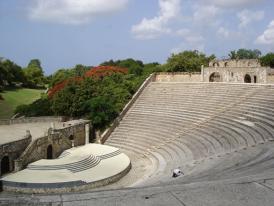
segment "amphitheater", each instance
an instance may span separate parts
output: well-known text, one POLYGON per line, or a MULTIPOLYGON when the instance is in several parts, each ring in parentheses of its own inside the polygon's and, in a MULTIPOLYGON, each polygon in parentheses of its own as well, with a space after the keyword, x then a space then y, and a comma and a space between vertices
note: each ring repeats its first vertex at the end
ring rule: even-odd
POLYGON ((121 114, 120 118, 115 122, 112 129, 104 134, 101 141, 106 145, 117 147, 131 159, 132 169, 119 181, 104 187, 81 192, 46 195, 25 195, 1 193, 0 200, 3 205, 17 204, 50 205, 147 205, 220 206, 244 205, 252 206, 265 205, 274 206, 274 84, 239 83, 217 82, 173 81, 174 77, 158 76, 152 75, 142 86, 121 114), (171 177, 173 168, 181 168, 184 174, 176 178, 171 177))

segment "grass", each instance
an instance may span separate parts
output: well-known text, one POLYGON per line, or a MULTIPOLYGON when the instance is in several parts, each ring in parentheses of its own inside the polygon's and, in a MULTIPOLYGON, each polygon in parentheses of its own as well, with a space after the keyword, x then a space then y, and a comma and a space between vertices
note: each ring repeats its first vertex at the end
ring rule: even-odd
POLYGON ((21 89, 13 89, 5 90, 4 92, 0 93, 4 100, 0 100, 0 119, 7 119, 12 117, 14 113, 15 108, 19 105, 25 104, 29 104, 36 100, 40 98, 41 94, 44 90, 43 90, 20 88, 21 89))

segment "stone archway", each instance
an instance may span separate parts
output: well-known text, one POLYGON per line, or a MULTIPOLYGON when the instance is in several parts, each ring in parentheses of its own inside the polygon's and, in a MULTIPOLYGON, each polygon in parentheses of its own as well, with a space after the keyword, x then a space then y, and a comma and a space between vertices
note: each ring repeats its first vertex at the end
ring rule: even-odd
POLYGON ((244 83, 251 83, 251 76, 248 74, 247 73, 244 77, 244 83))
POLYGON ((221 82, 221 76, 219 72, 214 72, 210 75, 209 80, 209 82, 221 82))
POLYGON ((5 174, 9 172, 10 172, 10 164, 9 157, 8 156, 4 156, 1 161, 1 175, 5 174))
POLYGON ((47 159, 53 159, 53 149, 52 145, 49 145, 47 148, 47 159))

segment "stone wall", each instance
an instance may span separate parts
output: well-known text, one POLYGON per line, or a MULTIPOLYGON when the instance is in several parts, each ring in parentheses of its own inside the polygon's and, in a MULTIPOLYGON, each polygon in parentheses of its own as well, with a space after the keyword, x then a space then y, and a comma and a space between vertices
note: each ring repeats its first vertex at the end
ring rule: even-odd
POLYGON ((208 67, 203 68, 203 65, 201 70, 202 76, 204 82, 214 82, 212 81, 220 82, 243 83, 261 83, 263 84, 268 83, 268 75, 270 68, 261 66, 259 60, 255 59, 244 59, 242 60, 215 60, 210 62, 208 67))
POLYGON ((251 79, 251 83, 255 83, 254 80, 256 77, 256 83, 267 83, 267 69, 269 68, 262 67, 258 68, 254 68, 248 67, 250 68, 238 67, 224 67, 226 68, 220 67, 205 67, 203 71, 203 81, 205 82, 209 82, 210 80, 210 76, 214 73, 219 73, 221 79, 219 80, 222 82, 242 83, 244 83, 244 79, 246 74, 250 75, 251 79))
POLYGON ((156 82, 200 82, 202 81, 201 77, 201 73, 194 73, 176 72, 175 73, 169 72, 160 72, 162 73, 157 73, 155 79, 156 82))
POLYGON ((17 171, 24 169, 29 163, 42 159, 47 159, 48 155, 48 148, 51 144, 52 148, 52 158, 57 158, 63 151, 72 147, 73 146, 78 146, 86 144, 86 138, 85 125, 90 123, 90 121, 84 120, 76 124, 59 129, 48 129, 48 135, 37 139, 31 142, 25 150, 15 162, 15 166, 14 170, 17 171))
POLYGON ((29 123, 44 122, 61 122, 63 121, 63 117, 55 117, 49 116, 46 116, 42 117, 28 117, 12 119, 0 119, 0 125, 4 125, 17 124, 29 123))
MULTIPOLYGON (((25 138, 22 139, 14 142, 12 142, 5 144, 0 145, 0 162, 6 155, 9 159, 9 171, 15 170, 14 169, 14 160, 16 160, 24 151, 30 143, 31 141, 31 137, 30 135, 26 135, 25 138)), ((2 175, 0 169, 0 176, 2 175)))
POLYGON ((258 59, 249 59, 233 60, 227 59, 225 60, 216 60, 212 61, 209 63, 209 67, 231 67, 238 68, 243 67, 241 68, 254 67, 261 67, 261 65, 258 59))
POLYGON ((267 79, 267 83, 274 84, 274 74, 268 74, 267 79))

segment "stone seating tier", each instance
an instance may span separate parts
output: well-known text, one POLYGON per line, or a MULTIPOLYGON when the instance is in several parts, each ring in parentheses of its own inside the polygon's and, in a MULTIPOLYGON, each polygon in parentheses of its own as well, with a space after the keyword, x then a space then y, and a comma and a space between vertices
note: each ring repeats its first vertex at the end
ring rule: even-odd
POLYGON ((111 135, 107 141, 106 144, 118 147, 125 153, 129 152, 137 157, 143 156, 156 158, 155 164, 162 164, 153 166, 155 171, 150 171, 153 175, 149 178, 156 181, 167 176, 172 168, 182 165, 192 164, 203 159, 233 153, 236 151, 255 146, 274 139, 274 86, 265 85, 231 84, 217 84, 205 83, 201 84, 193 83, 167 83, 153 82, 148 85, 111 135))

